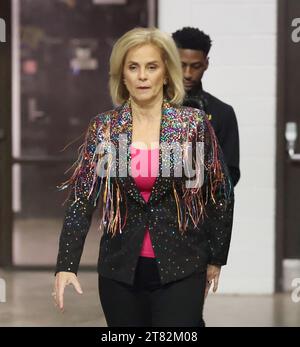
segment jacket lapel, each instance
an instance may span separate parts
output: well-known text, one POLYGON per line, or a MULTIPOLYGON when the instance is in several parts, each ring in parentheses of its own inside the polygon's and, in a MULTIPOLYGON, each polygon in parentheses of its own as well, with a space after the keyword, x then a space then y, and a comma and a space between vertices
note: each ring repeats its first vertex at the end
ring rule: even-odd
MULTIPOLYGON (((132 143, 132 116, 130 103, 126 101, 123 105, 116 109, 111 126, 111 139, 116 149, 116 168, 119 168, 119 152, 127 154, 127 173, 126 177, 119 177, 119 180, 128 194, 138 202, 144 205, 147 204, 141 194, 136 184, 134 179, 131 175, 131 154, 130 147, 132 143), (120 133, 127 140, 127 144, 125 141, 121 144, 119 142, 119 137, 120 133)), ((159 174, 154 184, 148 203, 159 200, 172 188, 172 177, 162 177, 162 170, 163 160, 170 160, 164 156, 165 152, 162 150, 162 146, 171 144, 174 142, 182 142, 182 127, 179 127, 182 121, 180 113, 177 108, 172 107, 165 99, 162 106, 162 115, 160 129, 159 167, 159 174)))
POLYGON ((170 172, 172 173, 173 165, 172 152, 169 159, 166 151, 163 151, 163 147, 171 145, 175 142, 181 142, 181 130, 179 126, 181 124, 180 119, 180 115, 177 108, 172 107, 167 101, 164 101, 162 108, 162 114, 160 132, 160 139, 159 162, 159 176, 157 177, 153 187, 149 201, 149 203, 160 200, 172 187, 172 174, 168 176, 164 177, 162 172, 164 163, 170 164, 170 172))

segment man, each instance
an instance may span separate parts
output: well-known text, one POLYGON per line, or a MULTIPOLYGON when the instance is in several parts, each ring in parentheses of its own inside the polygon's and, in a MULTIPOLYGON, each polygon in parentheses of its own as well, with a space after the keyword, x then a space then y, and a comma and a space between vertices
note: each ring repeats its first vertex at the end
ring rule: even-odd
POLYGON ((203 90, 201 80, 209 65, 209 59, 208 54, 211 47, 211 38, 203 32, 196 28, 185 27, 172 34, 174 40, 178 48, 181 59, 184 77, 184 87, 187 94, 183 105, 204 109, 210 120, 222 149, 227 166, 234 186, 238 183, 240 177, 239 160, 239 137, 237 121, 233 107, 225 103, 203 90))

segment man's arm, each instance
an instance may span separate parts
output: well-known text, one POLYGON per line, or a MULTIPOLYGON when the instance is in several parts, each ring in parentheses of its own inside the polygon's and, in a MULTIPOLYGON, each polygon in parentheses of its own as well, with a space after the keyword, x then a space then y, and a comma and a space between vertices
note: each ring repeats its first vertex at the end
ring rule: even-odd
POLYGON ((217 135, 220 145, 222 149, 226 164, 227 164, 229 172, 233 185, 235 187, 240 178, 239 157, 240 157, 239 144, 239 135, 237 119, 234 110, 231 106, 227 105, 226 110, 225 108, 220 121, 220 130, 217 135))

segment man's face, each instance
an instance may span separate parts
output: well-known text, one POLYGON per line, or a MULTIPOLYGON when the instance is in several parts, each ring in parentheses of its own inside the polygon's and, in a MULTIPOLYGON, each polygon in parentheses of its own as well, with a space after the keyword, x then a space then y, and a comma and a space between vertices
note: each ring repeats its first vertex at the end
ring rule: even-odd
POLYGON ((190 91, 192 88, 199 84, 205 71, 208 67, 208 59, 204 52, 199 50, 187 49, 178 49, 180 56, 181 61, 183 70, 184 81, 184 87, 186 92, 190 91))

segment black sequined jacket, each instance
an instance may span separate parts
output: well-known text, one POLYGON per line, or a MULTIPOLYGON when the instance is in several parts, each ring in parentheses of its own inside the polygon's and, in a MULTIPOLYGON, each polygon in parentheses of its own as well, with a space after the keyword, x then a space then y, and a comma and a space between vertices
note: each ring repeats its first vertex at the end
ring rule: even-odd
POLYGON ((67 271, 77 273, 86 236, 90 227, 93 211, 97 208, 101 208, 103 232, 101 239, 98 263, 98 272, 103 276, 133 285, 135 271, 147 225, 148 226, 162 284, 183 278, 197 271, 204 271, 208 264, 225 265, 227 261, 232 227, 234 198, 232 184, 213 130, 203 111, 189 107, 175 107, 165 100, 162 106, 162 114, 160 130, 159 174, 152 189, 149 201, 145 202, 130 174, 130 164, 131 156, 129 148, 132 140, 132 119, 130 103, 126 102, 121 106, 98 115, 91 120, 76 168, 73 175, 61 188, 69 187, 64 221, 60 237, 56 271, 67 271), (176 174, 175 164, 187 157, 192 158, 194 175, 183 170, 183 175, 176 174), (203 156, 196 161, 196 143, 202 144, 203 156), (170 163, 170 169, 167 175, 164 170, 166 162, 170 163), (126 137, 126 141, 120 142, 121 135, 126 137), (169 152, 162 149, 168 147, 173 147, 169 152), (121 158, 125 159, 125 176, 124 167, 121 158), (180 145, 174 149, 174 143, 180 145), (189 187, 186 182, 193 182, 189 187))

